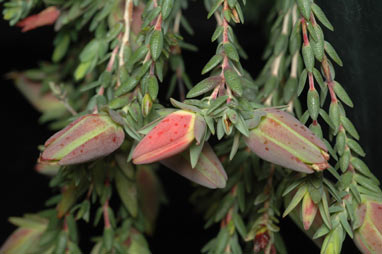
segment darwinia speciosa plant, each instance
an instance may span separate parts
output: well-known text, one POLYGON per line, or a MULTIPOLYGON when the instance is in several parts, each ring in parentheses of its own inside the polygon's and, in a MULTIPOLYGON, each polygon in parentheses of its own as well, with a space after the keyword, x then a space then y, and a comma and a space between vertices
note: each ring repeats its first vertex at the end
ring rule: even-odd
POLYGON ((335 80, 335 68, 343 63, 331 44, 325 40, 323 29, 334 30, 323 10, 312 0, 275 0, 269 14, 270 36, 264 55, 266 63, 258 76, 253 79, 240 63, 240 59, 247 56, 235 35, 235 28, 244 22, 246 0, 204 0, 208 19, 216 19, 216 27, 210 42, 217 47, 211 58, 201 70, 204 78, 194 86, 186 72, 182 50, 195 50, 194 45, 184 42, 180 32, 194 33, 182 13, 189 5, 203 4, 199 1, 177 0, 90 0, 76 1, 54 0, 8 0, 3 2, 3 18, 25 31, 52 24, 56 32, 52 62, 40 64, 40 68, 7 74, 41 115, 41 120, 57 132, 40 147, 41 151, 35 170, 51 177, 50 185, 58 194, 47 201, 47 210, 9 220, 19 228, 4 242, 0 254, 81 253, 76 223, 83 221, 103 228, 103 234, 94 236, 92 253, 121 253, 142 254, 151 252, 144 236, 155 235, 155 224, 160 206, 166 199, 156 172, 160 164, 195 183, 195 191, 191 198, 197 210, 204 214, 207 228, 217 224, 219 231, 213 239, 207 239, 201 253, 288 253, 280 234, 279 221, 288 215, 317 245, 323 254, 339 254, 345 237, 352 238, 362 253, 382 253, 382 198, 379 182, 361 159, 366 155, 357 141, 360 137, 345 111, 354 106, 344 87, 335 80), (158 97, 160 89, 165 90, 164 96, 158 97))

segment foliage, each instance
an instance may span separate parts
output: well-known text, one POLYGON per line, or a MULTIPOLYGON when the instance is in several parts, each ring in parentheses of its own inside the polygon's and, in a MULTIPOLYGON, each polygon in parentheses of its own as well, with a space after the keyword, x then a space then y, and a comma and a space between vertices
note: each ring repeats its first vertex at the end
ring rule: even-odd
MULTIPOLYGON (((197 51, 196 47, 184 41, 180 31, 193 35, 193 28, 182 14, 184 10, 200 1, 176 0, 70 0, 9 0, 4 2, 3 17, 12 25, 22 26, 24 31, 53 23, 56 34, 51 62, 42 64, 39 68, 9 75, 33 106, 42 113, 41 122, 50 124, 51 129, 61 130, 45 143, 36 167, 37 171, 51 176, 50 186, 59 193, 46 202, 48 208, 31 217, 39 221, 38 230, 33 226, 33 237, 40 241, 27 241, 33 248, 19 248, 23 243, 9 238, 0 253, 13 253, 9 246, 17 246, 19 253, 80 253, 77 223, 83 221, 104 227, 103 235, 95 237, 92 253, 150 253, 145 236, 153 234, 160 205, 167 201, 156 173, 158 162, 198 184, 191 199, 206 221, 206 228, 219 223, 220 229, 215 238, 206 241, 202 253, 242 253, 245 249, 257 253, 287 253, 279 228, 279 220, 288 215, 317 243, 323 253, 340 253, 345 236, 361 238, 368 233, 363 224, 365 215, 360 216, 360 207, 377 207, 382 201, 378 180, 362 160, 365 154, 358 141, 360 137, 354 125, 346 115, 346 108, 354 106, 343 85, 335 80, 335 65, 343 66, 342 60, 324 36, 323 29, 334 30, 324 11, 312 0, 247 1, 243 0, 203 0, 208 18, 216 20, 216 28, 210 38, 216 49, 200 72, 206 77, 194 85, 188 75, 182 50, 197 51), (253 13, 264 4, 272 5, 268 20, 269 40, 263 55, 266 64, 255 79, 242 67, 240 60, 248 57, 235 34, 235 28, 244 22, 245 16, 257 19, 253 13), (111 198, 117 195, 121 202, 115 206, 110 204, 111 198), (169 101, 174 108, 165 108, 169 101), (167 76, 169 84, 163 82, 167 76)), ((31 219, 11 219, 22 231, 29 227, 31 219)), ((365 244, 371 253, 378 253, 378 247, 365 244)), ((366 223, 382 223, 370 218, 366 223)), ((373 235, 375 241, 381 244, 382 240, 373 235)))

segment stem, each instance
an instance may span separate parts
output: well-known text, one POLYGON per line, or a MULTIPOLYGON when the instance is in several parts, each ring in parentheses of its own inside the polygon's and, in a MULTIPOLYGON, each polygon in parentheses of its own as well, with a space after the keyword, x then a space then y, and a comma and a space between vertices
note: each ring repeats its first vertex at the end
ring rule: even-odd
POLYGON ((328 88, 330 93, 331 99, 332 102, 335 103, 337 102, 337 98, 333 88, 334 83, 333 82, 331 73, 330 68, 328 61, 328 60, 325 54, 324 54, 322 62, 322 67, 325 77, 328 88))
POLYGON ((119 54, 119 64, 121 68, 124 64, 124 54, 125 46, 129 44, 130 31, 132 16, 133 8, 133 4, 132 0, 126 0, 125 3, 124 15, 125 29, 122 40, 121 47, 119 54))
POLYGON ((108 210, 109 206, 109 200, 106 200, 104 205, 103 206, 103 210, 104 226, 106 228, 110 228, 111 226, 109 218, 109 214, 108 210))
POLYGON ((179 33, 180 22, 182 15, 181 9, 180 11, 178 11, 175 18, 173 30, 175 34, 179 33))
POLYGON ((111 56, 107 65, 106 71, 111 72, 112 72, 112 68, 114 64, 116 56, 118 52, 119 48, 119 46, 116 46, 113 51, 111 56))
POLYGON ((309 44, 309 40, 307 31, 307 27, 306 22, 304 18, 301 18, 302 27, 303 39, 304 46, 308 46, 309 44))

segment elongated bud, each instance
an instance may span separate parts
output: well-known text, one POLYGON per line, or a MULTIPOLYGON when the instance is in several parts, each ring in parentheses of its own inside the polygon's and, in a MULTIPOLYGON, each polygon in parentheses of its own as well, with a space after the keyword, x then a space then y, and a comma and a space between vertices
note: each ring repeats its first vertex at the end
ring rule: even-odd
POLYGON ((39 13, 34 15, 32 15, 20 21, 16 24, 17 26, 22 27, 22 32, 25 32, 42 26, 49 25, 53 24, 59 16, 60 12, 56 7, 52 6, 45 9, 39 13))
POLYGON ((138 167, 136 177, 141 209, 147 220, 146 227, 146 232, 150 234, 153 233, 155 223, 159 210, 160 203, 165 200, 165 199, 162 187, 158 178, 152 169, 149 166, 143 165, 138 167))
POLYGON ((27 78, 25 74, 17 72, 12 72, 7 74, 7 78, 9 78, 13 80, 17 88, 35 109, 42 113, 47 111, 52 112, 59 115, 61 113, 66 111, 65 106, 51 93, 44 93, 46 94, 41 93, 42 83, 33 81, 27 78))
POLYGON ((22 218, 10 218, 10 221, 20 227, 12 233, 3 244, 0 249, 0 254, 23 254, 36 252, 38 250, 40 237, 47 227, 48 221, 42 218, 32 215, 22 218))
POLYGON ((302 214, 302 219, 303 225, 305 230, 309 230, 316 216, 318 210, 318 206, 314 203, 310 196, 309 192, 306 192, 303 199, 301 212, 302 214))
POLYGON ((356 245, 363 254, 377 254, 382 253, 382 202, 378 202, 370 199, 366 199, 357 209, 357 216, 360 221, 361 225, 355 232, 354 237, 354 241, 356 245))
POLYGON ((122 128, 111 119, 108 115, 94 114, 89 114, 79 118, 60 131, 55 134, 45 142, 45 147, 46 147, 40 157, 40 161, 43 162, 57 163, 60 165, 68 165, 86 162, 92 160, 108 155, 120 147, 124 139, 124 132, 122 128))
POLYGON ((195 168, 192 168, 190 161, 189 154, 187 153, 182 153, 161 161, 162 164, 176 172, 181 175, 194 182, 211 189, 220 188, 224 188, 227 180, 227 176, 225 171, 219 159, 216 155, 213 150, 208 143, 205 143, 195 168))
POLYGON ((168 115, 143 138, 134 150, 132 157, 135 164, 146 164, 162 160, 181 152, 187 148, 195 138, 195 122, 196 114, 188 111, 180 110, 168 115))
POLYGON ((272 108, 267 109, 259 109, 254 112, 254 119, 258 120, 257 125, 250 131, 250 135, 246 140, 247 146, 256 154, 261 158, 268 161, 293 170, 311 174, 315 171, 321 171, 329 167, 328 161, 329 157, 325 144, 318 138, 305 126, 291 115, 283 111, 272 108), (260 115, 260 117, 255 116, 260 115))

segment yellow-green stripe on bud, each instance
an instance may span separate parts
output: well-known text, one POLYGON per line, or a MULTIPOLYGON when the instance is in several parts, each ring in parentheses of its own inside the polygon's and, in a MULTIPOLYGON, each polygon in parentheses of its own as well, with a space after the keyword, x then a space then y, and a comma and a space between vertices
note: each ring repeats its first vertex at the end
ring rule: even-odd
POLYGON ((57 163, 60 165, 68 165, 86 162, 92 160, 108 155, 120 147, 124 139, 124 132, 121 126, 114 122, 108 115, 98 114, 89 114, 79 118, 57 133, 47 140, 45 144, 45 149, 40 156, 40 161, 43 162, 57 163))
POLYGON ((255 125, 251 122, 253 128, 250 132, 250 136, 246 140, 247 146, 256 154, 261 158, 268 161, 293 170, 307 173, 311 173, 323 170, 329 167, 328 161, 329 157, 325 144, 318 138, 304 125, 291 115, 283 111, 273 108, 254 110, 255 125))

